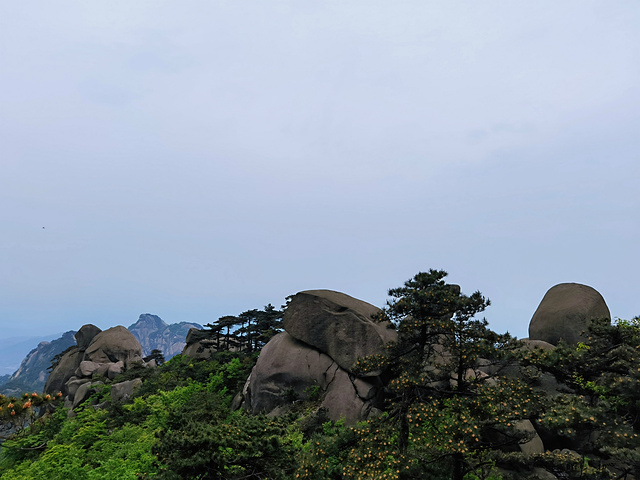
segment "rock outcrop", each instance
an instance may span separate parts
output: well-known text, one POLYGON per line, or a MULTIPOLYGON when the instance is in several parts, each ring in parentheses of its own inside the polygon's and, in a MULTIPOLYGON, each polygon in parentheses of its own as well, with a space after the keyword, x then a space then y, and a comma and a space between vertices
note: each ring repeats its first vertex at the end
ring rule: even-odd
POLYGON ((240 351, 243 345, 237 341, 239 339, 232 334, 227 337, 227 335, 206 330, 199 328, 190 328, 186 336, 186 344, 181 354, 199 360, 206 360, 211 358, 213 354, 219 350, 230 351, 240 351))
POLYGON ((213 353, 217 351, 217 345, 219 341, 211 337, 209 332, 195 328, 191 328, 188 332, 186 338, 186 342, 182 352, 182 354, 195 359, 209 359, 213 353))
POLYGON ((91 324, 84 325, 75 335, 77 344, 79 338, 81 342, 74 347, 69 348, 65 354, 60 359, 57 365, 51 372, 45 384, 44 391, 46 393, 54 394, 58 392, 62 392, 64 397, 68 395, 67 383, 74 375, 76 370, 84 358, 84 354, 89 344, 101 329, 91 324))
POLYGON ((118 326, 102 331, 94 325, 84 325, 75 336, 77 345, 69 349, 60 359, 57 365, 52 371, 45 385, 44 393, 54 394, 60 391, 64 395, 66 405, 73 408, 81 403, 106 379, 113 379, 125 369, 135 364, 142 364, 142 347, 133 334, 123 326, 118 326))
POLYGON ((344 294, 326 290, 313 290, 299 293, 292 298, 283 320, 285 331, 272 338, 263 349, 247 383, 244 395, 244 407, 254 413, 278 413, 297 400, 318 399, 327 410, 329 418, 336 420, 343 417, 350 423, 366 418, 380 406, 382 381, 377 376, 359 377, 350 370, 359 357, 382 353, 385 345, 397 339, 397 334, 388 324, 374 322, 373 318, 380 313, 379 309, 367 303, 344 294))
POLYGON ((553 287, 546 293, 531 320, 529 327, 529 339, 534 340, 541 340, 556 346, 561 338, 570 344, 575 344, 585 339, 583 334, 588 328, 591 320, 599 318, 606 318, 610 320, 610 312, 601 294, 589 286, 576 283, 562 283, 553 287))
POLYGON ((136 338, 129 330, 122 326, 117 326, 108 329, 97 334, 86 348, 84 359, 92 362, 104 364, 122 362, 126 367, 135 362, 142 362, 142 348, 139 342, 136 338))

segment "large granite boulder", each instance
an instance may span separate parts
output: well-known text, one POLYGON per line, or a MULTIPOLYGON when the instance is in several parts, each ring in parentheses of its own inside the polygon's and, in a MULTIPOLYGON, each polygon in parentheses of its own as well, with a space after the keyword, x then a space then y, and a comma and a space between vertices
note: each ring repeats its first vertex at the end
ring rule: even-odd
POLYGON ((279 406, 286 404, 288 400, 306 399, 307 395, 306 391, 316 385, 324 391, 334 378, 338 365, 328 356, 296 340, 287 333, 283 332, 278 334, 263 347, 257 362, 250 375, 248 406, 253 413, 269 412, 279 406))
POLYGON ((329 418, 335 420, 344 417, 349 424, 367 417, 371 410, 376 408, 380 391, 375 379, 359 379, 345 371, 329 356, 295 339, 285 331, 272 338, 262 350, 258 361, 251 374, 244 394, 246 408, 253 413, 277 413, 298 400, 318 399, 327 410, 329 418))
POLYGON ((283 318, 284 329, 294 338, 316 348, 331 357, 343 369, 350 373, 358 358, 381 353, 385 345, 397 340, 397 333, 387 322, 380 323, 373 320, 382 312, 377 307, 339 292, 328 290, 310 290, 298 293, 293 296, 283 318))
POLYGON ((70 350, 62 356, 56 367, 52 370, 45 384, 44 391, 45 392, 53 395, 59 392, 62 392, 64 396, 68 395, 68 391, 66 384, 74 375, 82 360, 83 356, 83 352, 80 352, 77 347, 70 350))
POLYGON ((99 334, 102 330, 98 327, 92 324, 87 324, 82 326, 78 332, 74 335, 78 349, 84 352, 95 336, 99 334))
POLYGON ((123 326, 116 326, 101 332, 95 336, 87 348, 84 355, 84 359, 92 362, 105 364, 108 363, 115 363, 122 361, 126 367, 135 362, 142 362, 142 348, 140 344, 133 334, 123 326))
POLYGON ((584 332, 588 329, 591 319, 606 318, 610 320, 610 312, 602 296, 593 288, 585 285, 574 283, 563 283, 553 287, 546 293, 531 320, 529 327, 529 339, 534 340, 541 340, 556 346, 561 338, 570 344, 575 344, 585 339, 584 332))

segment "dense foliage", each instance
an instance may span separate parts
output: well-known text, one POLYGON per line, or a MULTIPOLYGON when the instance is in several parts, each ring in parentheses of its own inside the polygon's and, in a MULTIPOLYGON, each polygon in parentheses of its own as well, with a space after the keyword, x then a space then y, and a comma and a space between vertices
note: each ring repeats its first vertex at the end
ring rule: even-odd
POLYGON ((32 393, 16 398, 0 398, 0 417, 4 425, 14 425, 0 452, 0 480, 181 479, 302 479, 319 480, 411 479, 495 480, 513 475, 515 479, 539 466, 563 479, 640 478, 640 320, 592 323, 588 340, 576 346, 561 345, 553 351, 531 350, 509 336, 492 333, 484 319, 475 318, 490 303, 478 292, 466 297, 457 286, 445 283, 446 272, 433 270, 419 274, 391 293, 381 320, 391 320, 400 338, 383 355, 361 359, 359 369, 386 371, 385 408, 380 415, 354 425, 330 421, 325 410, 318 406, 319 392, 310 392, 309 401, 293 403, 289 414, 273 417, 253 416, 232 407, 262 347, 279 326, 281 310, 248 311, 236 317, 224 317, 210 326, 211 335, 220 341, 222 349, 209 360, 199 361, 179 355, 164 363, 157 351, 158 368, 132 367, 113 382, 142 378, 143 383, 125 403, 110 402, 110 385, 106 385, 72 413, 59 405, 53 410, 56 398, 32 393), (532 423, 545 442, 546 453, 521 453, 521 446, 533 440, 532 423), (552 380, 565 386, 564 393, 546 393, 544 384, 552 380), (49 411, 39 418, 36 408, 49 411))

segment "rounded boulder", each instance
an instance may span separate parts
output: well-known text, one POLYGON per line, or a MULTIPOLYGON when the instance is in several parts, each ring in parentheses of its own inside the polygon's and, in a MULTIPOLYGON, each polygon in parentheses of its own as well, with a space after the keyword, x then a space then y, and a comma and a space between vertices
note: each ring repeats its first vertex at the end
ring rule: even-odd
POLYGON ((529 325, 529 340, 541 340, 556 346, 561 339, 570 344, 575 344, 586 339, 585 334, 592 320, 602 318, 610 319, 610 313, 602 295, 590 286, 576 283, 562 283, 548 290, 534 314, 529 325))
POLYGON ((95 336, 99 334, 102 330, 98 327, 92 324, 85 324, 78 331, 74 336, 79 350, 84 351, 89 345, 95 336))
POLYGON ((91 361, 97 363, 116 363, 120 361, 126 366, 136 362, 142 362, 142 348, 139 342, 136 338, 129 330, 122 326, 116 326, 101 332, 95 336, 87 348, 84 355, 84 360, 91 361))

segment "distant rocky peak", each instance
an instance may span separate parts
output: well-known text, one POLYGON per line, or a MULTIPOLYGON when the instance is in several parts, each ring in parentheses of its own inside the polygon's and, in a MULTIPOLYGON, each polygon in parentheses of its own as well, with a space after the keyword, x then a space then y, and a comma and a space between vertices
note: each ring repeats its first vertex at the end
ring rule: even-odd
POLYGON ((128 326, 129 330, 136 329, 143 329, 161 330, 167 327, 169 325, 162 320, 159 316, 147 313, 140 315, 138 321, 134 324, 129 327, 128 326))
POLYGON ((154 350, 160 350, 163 354, 166 360, 181 352, 185 345, 186 336, 190 328, 202 328, 199 324, 183 322, 171 324, 167 324, 157 315, 147 313, 141 314, 137 322, 128 328, 139 341, 143 349, 143 353, 146 357, 154 350))

